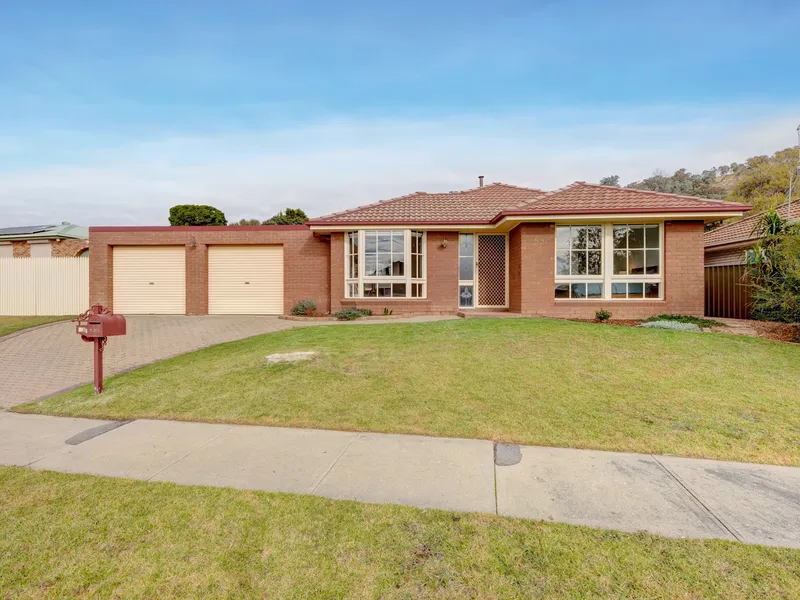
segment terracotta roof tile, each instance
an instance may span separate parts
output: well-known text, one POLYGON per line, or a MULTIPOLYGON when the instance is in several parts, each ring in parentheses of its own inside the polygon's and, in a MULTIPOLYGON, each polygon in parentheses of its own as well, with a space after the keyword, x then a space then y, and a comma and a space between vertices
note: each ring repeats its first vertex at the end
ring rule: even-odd
MULTIPOLYGON (((713 246, 757 239, 760 235, 754 231, 759 219, 766 211, 762 211, 747 216, 735 222, 723 225, 711 231, 705 233, 704 241, 706 246, 713 246)), ((777 206, 776 210, 783 220, 789 218, 789 202, 777 206)), ((792 202, 792 220, 800 218, 800 199, 792 202)))
POLYGON ((538 213, 558 214, 562 212, 575 213, 585 212, 589 213, 616 212, 662 211, 666 212, 679 211, 740 211, 750 209, 745 205, 718 200, 617 187, 576 182, 559 190, 549 192, 530 202, 522 204, 515 209, 513 214, 538 213))
POLYGON ((462 191, 445 193, 432 193, 418 192, 310 220, 309 225, 321 223, 361 223, 376 222, 387 223, 488 222, 502 211, 544 194, 541 190, 521 187, 500 183, 493 183, 482 187, 462 191))
POLYGON ((635 212, 742 212, 751 208, 745 205, 716 200, 576 182, 562 189, 550 192, 498 183, 463 191, 431 194, 420 192, 309 220, 308 225, 417 223, 422 224, 452 223, 457 224, 477 224, 494 222, 507 215, 578 214, 635 212))

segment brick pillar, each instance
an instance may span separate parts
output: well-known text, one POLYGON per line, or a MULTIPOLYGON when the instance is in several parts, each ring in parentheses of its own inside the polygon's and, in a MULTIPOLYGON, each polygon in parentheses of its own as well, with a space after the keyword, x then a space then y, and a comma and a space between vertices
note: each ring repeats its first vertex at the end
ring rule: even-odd
POLYGON ((337 312, 342 310, 342 301, 345 295, 344 284, 344 234, 340 232, 331 233, 330 250, 330 292, 331 294, 330 307, 331 312, 337 312))
POLYGON ((89 265, 89 305, 101 304, 113 310, 113 247, 103 242, 91 241, 89 245, 90 250, 89 265))
POLYGON ((201 315, 208 314, 208 246, 200 242, 193 245, 189 242, 186 246, 186 314, 193 315, 201 315))

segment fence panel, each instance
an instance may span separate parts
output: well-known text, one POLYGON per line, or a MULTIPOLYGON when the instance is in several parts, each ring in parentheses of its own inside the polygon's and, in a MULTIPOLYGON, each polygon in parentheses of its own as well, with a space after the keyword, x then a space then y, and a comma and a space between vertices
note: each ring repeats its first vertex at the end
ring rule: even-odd
POLYGON ((84 311, 88 306, 89 257, 45 257, 41 258, 0 258, 0 315, 20 316, 76 315, 84 311))
POLYGON ((747 284, 745 279, 746 267, 742 265, 728 265, 724 266, 705 267, 705 316, 714 317, 746 319, 750 317, 752 306, 751 289, 747 284))

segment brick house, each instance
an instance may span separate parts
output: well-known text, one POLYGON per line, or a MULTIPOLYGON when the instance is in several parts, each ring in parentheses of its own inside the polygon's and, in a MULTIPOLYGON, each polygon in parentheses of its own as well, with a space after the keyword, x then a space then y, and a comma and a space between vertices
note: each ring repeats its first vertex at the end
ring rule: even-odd
POLYGON ((380 314, 385 307, 397 314, 453 314, 463 311, 498 310, 524 314, 563 317, 593 317, 596 310, 605 307, 617 318, 637 318, 669 312, 702 316, 704 308, 703 223, 741 215, 750 208, 742 204, 581 183, 550 192, 499 183, 483 186, 450 193, 417 193, 310 220, 305 226, 210 227, 90 227, 90 302, 105 304, 122 313, 186 313, 190 314, 285 313, 300 299, 315 299, 321 312, 334 312, 349 306, 367 307, 380 314))
POLYGON ((0 258, 59 257, 71 257, 88 255, 89 240, 89 229, 63 221, 60 225, 24 226, 0 229, 0 258))

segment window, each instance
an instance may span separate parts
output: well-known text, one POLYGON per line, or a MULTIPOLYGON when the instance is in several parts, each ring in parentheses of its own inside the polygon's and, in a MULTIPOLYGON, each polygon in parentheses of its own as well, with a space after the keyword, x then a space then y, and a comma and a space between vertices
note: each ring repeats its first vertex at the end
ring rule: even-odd
POLYGON ((602 243, 603 231, 600 225, 583 225, 579 226, 557 226, 557 263, 556 272, 557 276, 585 275, 602 275, 602 243))
POLYGON ((663 298, 662 253, 662 225, 657 223, 643 224, 556 225, 556 244, 554 298, 559 299, 643 299, 659 299, 663 298))
POLYGON ((425 298, 425 232, 402 230, 364 230, 345 233, 345 295, 349 298, 425 298))
POLYGON ((459 307, 474 307, 474 282, 475 260, 475 253, 474 234, 459 234, 459 307))
POLYGON ((640 224, 636 225, 613 225, 614 252, 613 271, 614 275, 658 275, 660 271, 660 227, 656 224, 645 225, 640 224))

